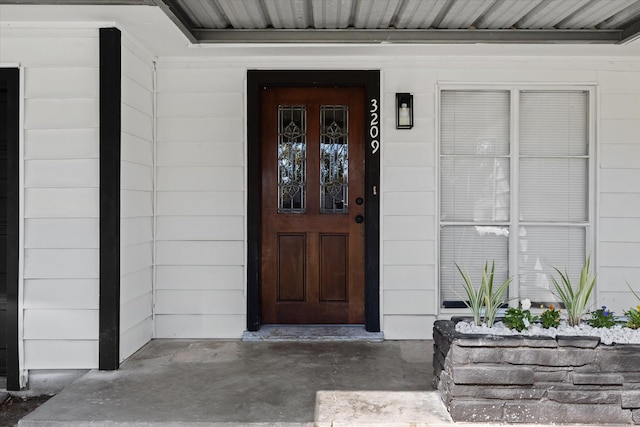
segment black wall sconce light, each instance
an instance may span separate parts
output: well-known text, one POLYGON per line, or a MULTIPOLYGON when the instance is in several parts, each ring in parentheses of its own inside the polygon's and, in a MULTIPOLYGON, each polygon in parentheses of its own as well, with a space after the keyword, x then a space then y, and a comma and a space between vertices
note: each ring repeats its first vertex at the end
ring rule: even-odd
POLYGON ((413 96, 409 93, 396 93, 396 129, 411 129, 413 126, 413 96))

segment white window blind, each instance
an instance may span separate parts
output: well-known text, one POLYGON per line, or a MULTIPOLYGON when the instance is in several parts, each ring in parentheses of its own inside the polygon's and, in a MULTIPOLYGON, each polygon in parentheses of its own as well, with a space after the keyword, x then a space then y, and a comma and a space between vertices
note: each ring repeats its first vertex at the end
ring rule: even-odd
POLYGON ((509 140, 510 124, 509 120, 510 96, 509 91, 447 91, 442 93, 441 100, 441 120, 440 124, 441 136, 441 154, 448 155, 469 155, 492 156, 509 154, 509 140))
POLYGON ((460 306, 462 298, 466 298, 455 263, 467 269, 475 285, 479 284, 484 263, 496 262, 496 284, 502 283, 509 275, 514 277, 511 294, 540 303, 555 302, 557 298, 551 293, 551 276, 559 277, 553 268, 567 269, 571 277, 576 277, 585 261, 589 235, 590 166, 589 151, 589 91, 580 90, 514 90, 443 90, 440 94, 440 275, 441 301, 444 307, 460 306), (508 237, 513 229, 517 235, 508 237))
POLYGON ((552 275, 560 282, 560 278, 553 266, 568 272, 572 280, 578 278, 585 261, 585 252, 586 236, 584 227, 558 226, 525 226, 521 225, 519 231, 518 274, 520 299, 527 298, 538 303, 548 303, 556 301, 556 297, 552 293, 553 286, 551 280, 552 275))
POLYGON ((441 272, 440 277, 442 302, 445 307, 463 307, 460 302, 467 298, 462 285, 462 279, 454 263, 467 270, 474 285, 477 289, 481 281, 483 268, 487 261, 491 269, 491 263, 495 261, 495 273, 494 282, 498 284, 503 283, 508 275, 508 227, 492 226, 446 226, 441 229, 440 238, 440 252, 441 272))

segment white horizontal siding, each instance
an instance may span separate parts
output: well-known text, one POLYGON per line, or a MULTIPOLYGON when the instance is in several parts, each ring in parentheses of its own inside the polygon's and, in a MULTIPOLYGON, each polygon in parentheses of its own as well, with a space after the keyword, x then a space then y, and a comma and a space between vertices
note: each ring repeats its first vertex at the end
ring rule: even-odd
POLYGON ((157 160, 159 166, 169 165, 178 166, 242 166, 244 163, 244 152, 242 144, 226 143, 213 144, 199 142, 201 143, 159 143, 157 147, 157 160))
POLYGON ((430 191, 434 191, 434 169, 431 167, 407 167, 385 166, 383 170, 385 181, 384 191, 392 192, 395 191, 416 191, 421 192, 430 191))
POLYGON ((157 169, 157 181, 158 191, 203 191, 207 192, 238 191, 244 190, 244 169, 241 167, 189 167, 185 166, 175 167, 159 167, 157 169))
POLYGON ((25 185, 30 188, 95 188, 99 187, 99 160, 95 159, 57 159, 55 160, 29 160, 25 161, 25 185))
POLYGON ((385 192, 382 204, 382 209, 385 214, 394 216, 403 215, 436 215, 435 199, 436 195, 435 191, 427 192, 407 192, 401 191, 399 192, 385 192))
POLYGON ((151 320, 152 312, 152 304, 151 293, 148 292, 126 302, 121 305, 120 310, 120 317, 121 319, 120 326, 123 331, 127 331, 135 327, 140 324, 151 320))
POLYGON ((156 315, 156 336, 159 338, 178 338, 182 339, 197 338, 201 339, 212 338, 223 338, 233 339, 241 336, 245 329, 246 319, 246 315, 229 315, 219 314, 215 315, 201 314, 194 315, 156 315))
POLYGON ((37 160, 52 159, 95 159, 99 158, 99 128, 80 128, 78 129, 36 129, 26 130, 24 134, 25 146, 25 158, 37 160))
POLYGON ((426 315, 433 312, 433 302, 436 297, 434 290, 385 290, 383 299, 384 303, 384 313, 391 315, 426 315))
POLYGON ((121 134, 121 155, 123 161, 145 165, 153 165, 153 145, 152 141, 143 139, 134 135, 126 133, 121 134))
MULTIPOLYGON (((229 61, 160 61, 158 75, 157 182, 153 183, 153 113, 151 107, 153 84, 151 62, 124 38, 123 58, 123 187, 122 198, 123 254, 131 255, 123 266, 122 286, 123 308, 144 303, 152 275, 152 265, 157 264, 158 309, 155 327, 157 337, 198 338, 238 338, 245 328, 245 255, 246 168, 245 77, 248 68, 327 68, 345 58, 322 57, 234 58, 229 61), (157 190, 158 225, 157 260, 153 260, 148 218, 153 217, 153 185, 157 190)), ((403 59, 381 53, 375 57, 349 57, 348 68, 382 70, 382 180, 379 190, 382 209, 382 323, 386 338, 430 338, 432 323, 438 313, 437 133, 436 82, 474 82, 481 83, 522 82, 599 84, 598 111, 598 227, 597 259, 600 275, 597 300, 623 303, 624 280, 638 277, 638 241, 634 230, 640 204, 637 152, 640 121, 638 114, 640 65, 638 60, 613 61, 596 57, 583 58, 431 57, 403 59), (414 93, 415 125, 411 131, 395 130, 395 91, 414 93)), ((24 86, 28 98, 26 116, 25 151, 28 160, 84 160, 97 158, 95 87, 83 84, 67 90, 46 87, 37 72, 31 87, 24 86), (68 106, 72 112, 84 106, 88 109, 76 117, 45 117, 48 110, 68 106), (72 126, 72 132, 58 126, 72 126)), ((30 188, 25 189, 25 208, 28 219, 98 218, 97 188, 30 188)), ((3 37, 0 41, 4 59, 22 57, 40 62, 44 68, 57 64, 78 76, 97 66, 97 50, 84 58, 76 58, 68 52, 35 54, 35 44, 8 41, 3 37)), ((51 232, 46 245, 32 233, 44 224, 30 223, 24 234, 30 246, 25 254, 26 271, 37 276, 55 267, 46 264, 36 267, 32 262, 45 256, 36 251, 93 251, 91 239, 67 240, 51 232)), ((128 329, 122 332, 121 356, 132 352, 149 337, 150 321, 143 309, 141 317, 122 318, 128 329)), ((27 165, 29 185, 43 184, 40 172, 53 165, 27 165)), ((72 52, 87 52, 85 40, 66 45, 72 52)), ((73 347, 62 339, 54 342, 63 354, 73 347)), ((61 40, 39 44, 37 48, 64 45, 61 40)), ((78 305, 88 305, 89 293, 79 300, 78 305)), ((34 309, 47 306, 34 298, 34 309)), ((26 349, 40 348, 34 339, 26 349)), ((78 351, 90 352, 89 347, 78 347, 78 351)), ((38 356, 31 354, 30 362, 36 363, 38 356)), ((63 181, 62 185, 77 185, 72 181, 63 181)), ((54 357, 56 366, 65 365, 54 357)))
POLYGON ((121 229, 122 237, 120 242, 122 247, 130 246, 152 242, 153 240, 153 218, 144 216, 136 217, 125 217, 121 218, 121 229))
POLYGON ((149 266, 121 276, 121 291, 120 295, 121 301, 130 301, 144 295, 152 292, 153 268, 149 266))
POLYGON ((222 265, 244 265, 244 246, 243 242, 192 241, 158 241, 156 250, 158 266, 167 265, 206 265, 222 265))
POLYGON ((399 266, 395 265, 385 267, 383 277, 384 287, 386 291, 395 290, 417 290, 436 289, 435 273, 436 265, 425 265, 399 266))
POLYGON ((425 166, 435 166, 435 150, 433 144, 424 142, 420 143, 390 143, 385 146, 383 160, 384 166, 405 166, 409 167, 413 166, 418 167, 425 166))
POLYGON ((208 290, 243 290, 244 271, 243 267, 239 265, 229 265, 213 266, 209 265, 195 266, 185 266, 167 265, 158 267, 158 278, 156 284, 156 289, 161 290, 182 289, 195 290, 199 289, 208 290))
POLYGON ((141 348, 141 346, 148 342, 153 334, 153 325, 151 317, 147 317, 141 322, 121 333, 120 338, 120 353, 123 355, 131 355, 141 348))
POLYGON ((244 297, 241 291, 219 290, 188 290, 181 289, 177 290, 157 290, 156 295, 156 315, 169 314, 242 314, 246 312, 246 306, 244 297))
POLYGON ((387 265, 425 265, 434 264, 435 256, 435 241, 387 241, 384 245, 383 254, 383 262, 387 265))
POLYGON ((56 99, 77 98, 91 98, 95 99, 99 97, 99 76, 94 68, 80 67, 82 68, 27 68, 25 71, 25 98, 52 98, 56 99))
POLYGON ((24 225, 25 235, 25 239, 24 244, 25 248, 38 248, 42 249, 63 248, 71 249, 76 248, 99 248, 99 220, 95 218, 42 218, 40 219, 25 219, 24 225))
POLYGON ((157 217, 156 328, 158 337, 216 337, 238 338, 245 328, 246 299, 244 294, 245 224, 245 172, 246 157, 244 145, 244 72, 214 69, 204 70, 196 69, 158 69, 157 217), (202 324, 199 319, 216 319, 223 314, 224 327, 202 324))
POLYGON ((153 299, 154 238, 153 201, 154 182, 153 139, 154 110, 153 103, 153 64, 151 58, 134 43, 128 36, 123 36, 122 43, 121 138, 121 170, 120 275, 120 361, 124 360, 150 340, 153 335, 152 315, 153 299))
POLYGON ((242 111, 244 102, 242 92, 227 93, 219 92, 201 92, 197 93, 181 92, 161 92, 158 96, 158 117, 175 117, 196 118, 201 117, 206 118, 212 116, 218 118, 237 118, 237 111, 242 111))
POLYGON ((635 298, 630 295, 627 283, 635 289, 640 291, 640 282, 637 278, 640 271, 640 234, 638 230, 640 225, 640 147, 640 115, 640 74, 638 68, 634 71, 600 71, 598 75, 600 88, 600 156, 598 160, 600 176, 598 243, 598 280, 596 289, 597 305, 605 305, 619 314, 635 305, 635 298))
POLYGON ((242 216, 162 216, 157 219, 158 235, 158 240, 182 240, 191 241, 195 240, 204 241, 241 241, 244 237, 244 222, 242 216))
POLYGON ((25 346, 24 350, 25 358, 25 365, 39 367, 46 366, 46 369, 92 369, 97 367, 98 355, 98 340, 73 340, 51 339, 44 339, 42 340, 25 340, 25 346))
POLYGON ((63 249, 55 248, 53 249, 25 249, 24 272, 25 278, 95 278, 99 277, 99 249, 63 249))
POLYGON ((198 142, 223 143, 242 142, 244 133, 243 128, 243 121, 240 117, 234 118, 215 118, 165 117, 157 123, 157 138, 158 142, 198 142))
POLYGON ((142 243, 134 244, 126 246, 121 246, 120 263, 121 275, 127 275, 143 269, 150 268, 153 264, 153 242, 144 242, 142 243))
POLYGON ((188 215, 208 215, 212 216, 219 215, 244 215, 245 207, 244 192, 240 191, 230 192, 231 191, 208 192, 193 192, 165 191, 156 193, 157 199, 157 209, 159 215, 173 216, 188 215))
POLYGON ((636 118, 632 119, 603 119, 599 122, 600 128, 600 142, 603 148, 607 144, 615 143, 622 144, 637 144, 637 135, 640 134, 640 118, 636 118))
POLYGON ((25 188, 25 218, 99 218, 99 188, 25 188))
POLYGON ((152 140, 153 136, 153 118, 146 113, 147 112, 140 111, 131 106, 126 104, 122 104, 122 115, 121 128, 123 132, 135 136, 144 140, 152 140))
POLYGON ((31 309, 26 312, 24 317, 25 337, 26 340, 44 339, 49 340, 53 339, 93 340, 98 333, 98 311, 94 310, 83 310, 79 309, 69 310, 49 310, 31 309))
POLYGON ((98 310, 99 304, 99 279, 54 279, 47 278, 43 279, 27 279, 24 283, 24 307, 27 311, 32 309, 51 310, 71 310, 75 309, 86 310, 98 310))
POLYGON ((133 218, 144 217, 149 218, 153 216, 153 194, 151 191, 129 190, 123 189, 120 196, 121 202, 121 213, 124 218, 133 218))
POLYGON ((433 324, 436 319, 435 315, 390 315, 384 314, 382 320, 384 327, 384 334, 386 339, 421 339, 425 340, 433 338, 433 324))
POLYGON ((609 193, 601 194, 599 208, 600 216, 604 218, 613 218, 640 217, 640 192, 638 193, 609 193), (624 210, 620 208, 624 206, 624 210))
POLYGON ((427 241, 435 239, 436 222, 434 216, 412 216, 406 215, 402 216, 398 215, 389 215, 384 217, 383 232, 383 240, 387 241, 396 240, 412 240, 427 241))
POLYGON ((640 158, 640 144, 636 143, 636 144, 629 143, 625 144, 619 143, 612 143, 610 144, 602 144, 600 154, 600 163, 601 167, 606 168, 627 169, 636 167, 640 158))
POLYGON ((229 91, 240 93, 244 90, 244 78, 246 71, 245 65, 241 65, 234 68, 227 65, 219 68, 207 66, 202 68, 190 67, 189 64, 182 63, 175 67, 162 67, 157 77, 158 83, 158 88, 161 93, 229 93, 229 91))
POLYGON ((24 68, 24 193, 24 272, 23 302, 24 328, 24 369, 95 368, 98 362, 99 216, 99 38, 97 29, 3 29, 0 44, 1 60, 18 63, 24 68))
POLYGON ((97 70, 99 66, 99 33, 97 29, 80 29, 76 30, 54 29, 31 29, 23 31, 16 29, 11 30, 3 28, 0 40, 0 52, 2 52, 2 61, 8 63, 20 63, 26 68, 36 67, 47 68, 93 68, 97 70))
POLYGON ((25 100, 25 115, 24 124, 26 129, 57 129, 80 128, 95 128, 99 126, 99 102, 97 98, 65 98, 61 99, 47 98, 32 98, 25 100))

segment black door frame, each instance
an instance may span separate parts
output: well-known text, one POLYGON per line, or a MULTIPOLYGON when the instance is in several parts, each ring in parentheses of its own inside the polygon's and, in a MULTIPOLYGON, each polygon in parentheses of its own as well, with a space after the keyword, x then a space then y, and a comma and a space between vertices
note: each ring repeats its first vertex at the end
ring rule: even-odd
POLYGON ((261 178, 261 123, 262 89, 268 87, 364 87, 366 99, 365 114, 365 196, 365 329, 370 332, 380 332, 380 288, 379 284, 380 258, 379 230, 380 214, 380 74, 380 70, 333 70, 329 71, 315 70, 248 70, 247 75, 247 129, 248 143, 247 236, 247 330, 258 331, 261 325, 260 300, 260 254, 261 178))
POLYGON ((20 109, 19 92, 20 72, 19 68, 0 68, 0 83, 7 88, 7 163, 7 268, 7 300, 6 317, 7 321, 6 338, 7 342, 6 363, 6 371, 7 389, 14 391, 20 390, 20 374, 18 340, 18 307, 20 246, 19 241, 19 193, 19 113, 20 109))

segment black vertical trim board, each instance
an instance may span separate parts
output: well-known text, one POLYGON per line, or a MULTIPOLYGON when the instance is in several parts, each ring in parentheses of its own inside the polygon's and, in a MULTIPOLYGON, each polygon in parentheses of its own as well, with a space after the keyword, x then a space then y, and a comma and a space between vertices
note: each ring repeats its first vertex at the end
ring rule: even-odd
MULTIPOLYGON (((365 326, 367 331, 380 332, 380 299, 379 295, 380 235, 379 227, 380 215, 380 147, 373 153, 373 138, 369 130, 370 120, 371 100, 376 100, 378 107, 378 123, 380 123, 380 72, 376 70, 360 71, 356 70, 334 71, 289 70, 285 71, 261 70, 249 70, 247 75, 248 125, 248 196, 247 230, 248 244, 247 277, 248 288, 247 297, 247 328, 250 332, 259 330, 261 322, 260 311, 260 245, 261 179, 261 90, 266 87, 347 87, 360 86, 365 88, 367 105, 365 107, 365 186, 367 193, 365 200, 365 326)), ((380 143, 380 131, 375 140, 380 143)))
POLYGON ((99 70, 100 100, 100 222, 100 286, 99 309, 99 370, 114 370, 119 368, 120 304, 120 186, 121 156, 121 32, 115 28, 100 28, 100 66, 99 70))
POLYGON ((0 68, 0 85, 5 86, 7 90, 7 127, 6 131, 7 143, 7 160, 6 164, 7 180, 7 263, 6 273, 7 287, 7 305, 6 312, 7 326, 6 331, 7 337, 6 367, 7 390, 20 390, 20 375, 18 341, 18 296, 19 272, 19 183, 19 68, 0 68))

